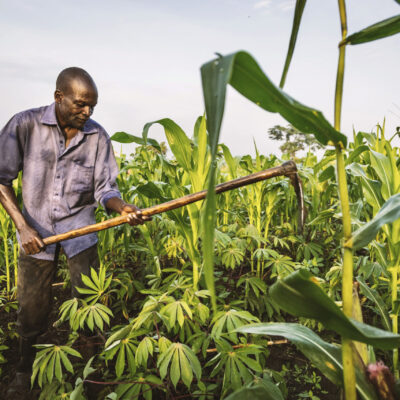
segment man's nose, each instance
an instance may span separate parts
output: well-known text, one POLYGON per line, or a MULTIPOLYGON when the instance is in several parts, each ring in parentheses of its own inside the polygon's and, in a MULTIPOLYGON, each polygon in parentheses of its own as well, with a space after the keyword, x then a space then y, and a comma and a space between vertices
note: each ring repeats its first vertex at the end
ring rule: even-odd
POLYGON ((88 116, 91 116, 93 112, 93 107, 88 105, 84 107, 84 114, 88 116))

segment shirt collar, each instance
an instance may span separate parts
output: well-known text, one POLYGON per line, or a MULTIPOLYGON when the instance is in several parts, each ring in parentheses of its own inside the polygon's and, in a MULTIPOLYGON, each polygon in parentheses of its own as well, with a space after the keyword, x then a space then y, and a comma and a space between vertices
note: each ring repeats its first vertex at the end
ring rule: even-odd
MULTIPOLYGON (((54 126, 58 125, 55 109, 55 104, 53 101, 53 103, 46 107, 41 119, 41 123, 48 125, 54 125, 54 126)), ((85 124, 82 131, 84 134, 88 134, 97 133, 98 129, 96 125, 92 119, 89 119, 85 124)))

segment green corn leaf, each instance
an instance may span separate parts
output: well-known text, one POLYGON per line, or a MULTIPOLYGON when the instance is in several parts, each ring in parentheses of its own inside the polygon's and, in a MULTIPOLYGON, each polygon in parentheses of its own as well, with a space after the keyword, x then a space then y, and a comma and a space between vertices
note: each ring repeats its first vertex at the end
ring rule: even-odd
POLYGON ((365 296, 371 301, 373 302, 382 318, 382 322, 384 326, 385 330, 390 331, 392 330, 388 310, 383 300, 376 290, 369 287, 363 278, 360 276, 356 278, 360 285, 360 289, 361 293, 365 296))
POLYGON ((400 218, 400 193, 399 193, 392 196, 384 203, 382 207, 373 219, 372 219, 356 231, 354 232, 352 238, 344 245, 351 247, 355 250, 359 249, 365 246, 375 239, 376 236, 382 226, 393 222, 400 218))
POLYGON ((237 174, 238 164, 236 160, 233 157, 229 149, 226 145, 222 144, 218 145, 220 146, 223 152, 226 163, 229 169, 230 175, 231 175, 231 179, 235 179, 237 178, 237 174))
POLYGON ((125 144, 130 143, 135 143, 140 145, 144 145, 149 144, 154 147, 159 151, 161 151, 161 149, 160 145, 156 140, 149 138, 146 135, 146 138, 139 137, 129 134, 125 132, 116 132, 111 138, 111 140, 116 141, 116 142, 125 144))
POLYGON ((348 36, 343 42, 345 44, 355 45, 364 43, 380 39, 396 34, 400 32, 400 15, 397 15, 379 22, 372 25, 360 31, 348 36))
MULTIPOLYGON (((238 328, 238 332, 272 336, 280 336, 284 337, 292 342, 330 381, 337 385, 343 386, 343 369, 340 346, 333 345, 324 341, 310 329, 299 324, 293 323, 262 323, 258 324, 254 324, 238 328)), ((367 380, 363 371, 356 369, 356 386, 360 395, 363 400, 376 400, 378 399, 372 386, 367 380)))
POLYGON ((147 139, 148 131, 152 125, 156 124, 160 124, 164 129, 166 137, 172 152, 174 155, 178 163, 187 171, 191 171, 191 156, 192 152, 191 143, 185 133, 175 122, 167 118, 156 121, 148 123, 144 126, 142 135, 145 140, 147 139))
POLYGON ((367 325, 346 317, 336 304, 327 296, 320 286, 316 278, 307 270, 302 269, 293 273, 284 279, 278 281, 270 288, 270 294, 273 300, 285 311, 293 315, 314 319, 322 323, 325 327, 338 333, 342 336, 356 341, 369 344, 377 348, 385 350, 389 350, 400 346, 400 335, 395 334, 367 325))
POLYGON ((357 160, 356 159, 363 153, 363 152, 371 150, 370 149, 369 147, 365 145, 361 145, 356 148, 350 153, 348 158, 346 159, 345 164, 346 166, 357 160))
POLYGON ((288 71, 292 58, 295 46, 300 25, 301 20, 306 2, 306 0, 297 0, 296 3, 291 35, 287 54, 286 59, 279 86, 280 88, 284 87, 285 82, 288 71))
POLYGON ((346 167, 346 171, 348 171, 353 175, 360 178, 363 189, 363 192, 368 203, 373 207, 374 211, 378 212, 379 208, 383 205, 383 201, 382 197, 381 192, 382 183, 375 180, 369 179, 367 175, 360 164, 356 163, 352 163, 346 167))
POLYGON ((251 55, 243 51, 239 51, 230 55, 221 57, 203 65, 201 69, 208 128, 210 137, 211 149, 216 148, 223 116, 225 103, 226 87, 228 83, 244 96, 265 110, 274 113, 278 113, 301 132, 314 134, 317 139, 323 144, 342 144, 344 147, 347 143, 347 137, 334 129, 320 111, 310 108, 300 103, 275 86, 264 73, 251 55))

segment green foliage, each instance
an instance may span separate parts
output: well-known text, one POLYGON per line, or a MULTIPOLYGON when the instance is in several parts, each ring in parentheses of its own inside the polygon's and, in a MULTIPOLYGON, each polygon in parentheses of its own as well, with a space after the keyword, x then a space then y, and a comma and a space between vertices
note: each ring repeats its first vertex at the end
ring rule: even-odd
POLYGON ((292 30, 287 54, 279 86, 282 90, 283 89, 288 71, 291 61, 295 47, 296 42, 301 20, 306 2, 306 0, 296 0, 295 12, 294 13, 294 18, 292 26, 292 30))
POLYGON ((174 387, 176 387, 180 378, 189 390, 194 374, 198 380, 200 380, 202 373, 200 362, 192 350, 184 344, 180 343, 172 343, 165 352, 161 354, 157 361, 157 365, 160 371, 161 378, 164 378, 167 374, 169 368, 169 376, 174 387))
POLYGON ((369 344, 375 347, 387 350, 397 348, 400 344, 400 335, 390 333, 348 318, 344 314, 339 308, 324 292, 319 284, 318 279, 306 270, 300 270, 293 273, 284 279, 280 280, 271 287, 270 294, 276 303, 286 311, 294 315, 318 320, 328 329, 330 329, 350 339, 369 344))
POLYGON ((374 24, 360 31, 348 36, 345 40, 343 44, 352 44, 350 45, 360 44, 384 38, 395 34, 400 32, 400 15, 396 15, 396 16, 389 18, 374 24))
POLYGON ((36 379, 41 388, 45 382, 51 383, 55 377, 61 383, 63 378, 63 368, 70 373, 74 373, 74 368, 68 356, 81 357, 80 353, 68 346, 58 346, 50 344, 48 345, 36 345, 37 349, 42 349, 37 354, 33 366, 31 380, 32 386, 36 379))
MULTIPOLYGON (((290 340, 329 380, 338 385, 342 385, 343 377, 343 367, 340 347, 326 342, 308 328, 298 324, 288 323, 272 323, 266 324, 264 323, 245 326, 238 329, 238 331, 247 333, 274 336, 282 336, 290 340)), ((375 392, 366 378, 362 369, 357 370, 357 389, 362 399, 377 400, 375 392)))

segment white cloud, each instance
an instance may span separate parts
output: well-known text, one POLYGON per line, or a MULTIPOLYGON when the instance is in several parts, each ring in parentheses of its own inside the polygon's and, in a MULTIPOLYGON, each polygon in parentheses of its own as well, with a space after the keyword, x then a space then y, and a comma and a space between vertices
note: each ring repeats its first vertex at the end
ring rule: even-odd
POLYGON ((294 9, 295 5, 295 1, 293 0, 283 0, 282 2, 281 0, 277 6, 277 8, 283 11, 290 11, 294 9))
POLYGON ((254 4, 254 9, 264 9, 269 8, 270 4, 271 4, 271 0, 260 0, 254 4))

